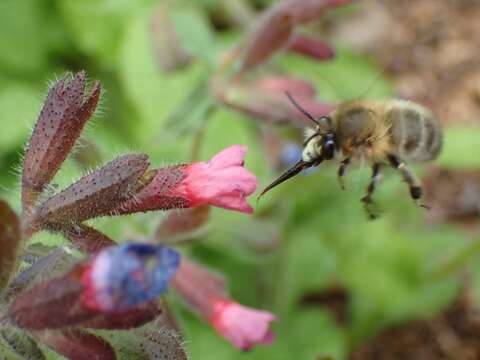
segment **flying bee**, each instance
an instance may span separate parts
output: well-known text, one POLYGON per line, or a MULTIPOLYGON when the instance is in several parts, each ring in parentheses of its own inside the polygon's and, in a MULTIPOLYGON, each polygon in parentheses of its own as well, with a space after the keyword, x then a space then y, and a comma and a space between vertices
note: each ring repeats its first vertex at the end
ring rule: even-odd
POLYGON ((343 178, 349 165, 368 164, 372 167, 372 175, 364 196, 361 200, 364 204, 370 218, 376 217, 371 208, 373 194, 380 179, 382 165, 389 165, 396 169, 408 185, 411 198, 417 205, 428 208, 418 203, 422 195, 422 189, 418 180, 408 167, 407 163, 430 161, 437 157, 442 147, 442 130, 439 123, 429 110, 410 101, 402 100, 375 101, 371 100, 355 100, 342 103, 331 114, 316 119, 298 104, 288 92, 287 97, 296 108, 316 125, 312 128, 306 128, 304 147, 301 159, 294 165, 264 189, 258 198, 276 186, 306 169, 320 165, 323 161, 335 159, 341 163, 338 169, 338 181, 344 190, 343 178))

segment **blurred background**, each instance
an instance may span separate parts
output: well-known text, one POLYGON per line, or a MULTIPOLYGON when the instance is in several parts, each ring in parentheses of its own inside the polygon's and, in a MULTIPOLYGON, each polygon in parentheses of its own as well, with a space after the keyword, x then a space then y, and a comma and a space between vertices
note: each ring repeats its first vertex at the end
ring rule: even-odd
MULTIPOLYGON (((278 82, 301 79, 316 90, 315 108, 321 113, 346 100, 359 97, 411 99, 429 107, 444 125, 445 141, 441 157, 432 164, 412 167, 423 180, 429 211, 412 206, 406 187, 393 171, 387 171, 375 197, 381 217, 369 222, 360 202, 370 175, 369 169, 349 169, 346 179, 347 192, 341 190, 336 180, 336 164, 327 165, 287 182, 261 199, 252 217, 215 208, 197 229, 168 240, 197 261, 226 277, 233 298, 250 306, 267 309, 278 315, 275 344, 241 354, 189 311, 174 294, 169 294, 172 310, 185 337, 185 345, 192 359, 414 359, 474 359, 480 356, 480 320, 475 309, 480 296, 480 238, 477 231, 480 208, 480 36, 480 0, 357 1, 325 12, 295 27, 295 32, 316 40, 293 49, 282 48, 236 80, 237 62, 266 22, 275 0, 0 0, 0 195, 19 209, 18 168, 22 154, 49 84, 67 71, 87 70, 91 79, 100 79, 105 89, 100 110, 87 129, 76 152, 54 181, 60 189, 85 172, 123 152, 134 150, 148 153, 154 166, 207 159, 231 144, 247 144, 246 167, 257 175, 262 188, 300 157, 302 121, 285 115, 290 106, 285 96, 271 96, 278 82)), ((161 212, 94 221, 96 227, 118 240, 151 238, 166 215, 161 212)), ((62 237, 41 233, 31 241, 49 245, 61 245, 62 237)))

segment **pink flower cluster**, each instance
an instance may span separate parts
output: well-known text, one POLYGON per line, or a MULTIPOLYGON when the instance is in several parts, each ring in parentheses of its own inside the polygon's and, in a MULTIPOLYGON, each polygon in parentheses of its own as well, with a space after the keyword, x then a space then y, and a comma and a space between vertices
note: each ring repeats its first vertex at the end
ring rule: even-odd
MULTIPOLYGON (((244 167, 245 146, 233 145, 223 150, 208 161, 151 169, 147 154, 128 154, 120 156, 54 194, 45 194, 45 190, 58 171, 77 140, 99 101, 101 86, 97 82, 90 92, 86 91, 86 75, 83 71, 72 78, 64 77, 51 88, 27 148, 22 177, 22 206, 24 213, 21 219, 4 203, 0 201, 0 242, 8 248, 0 254, 0 290, 8 283, 22 238, 24 228, 26 238, 39 231, 48 231, 62 234, 78 249, 91 255, 88 259, 74 264, 64 273, 34 284, 32 275, 25 282, 21 276, 11 283, 16 285, 6 292, 15 294, 8 311, 8 319, 19 328, 35 334, 36 338, 62 354, 71 357, 75 347, 93 355, 102 353, 101 358, 114 358, 114 351, 110 344, 85 330, 89 328, 108 329, 127 329, 140 326, 155 319, 162 311, 158 298, 166 291, 179 266, 180 256, 176 251, 163 245, 128 243, 118 245, 106 235, 84 222, 93 218, 158 210, 196 208, 201 210, 190 213, 192 229, 208 219, 208 207, 213 206, 250 214, 254 211, 246 200, 257 188, 257 178, 244 167)), ((242 307, 228 299, 226 293, 220 298, 205 298, 213 317, 206 317, 218 331, 236 346, 245 349, 271 340, 269 324, 275 317, 242 307), (236 313, 247 315, 247 322, 235 321, 236 313), (252 325, 261 332, 247 335, 246 330, 252 325)), ((33 274, 38 270, 49 266, 57 258, 51 254, 42 258, 27 271, 33 274)), ((174 232, 181 219, 177 216, 161 231, 174 232)), ((195 276, 203 276, 208 273, 199 269, 195 276)), ((202 281, 195 281, 195 286, 202 288, 202 281)))

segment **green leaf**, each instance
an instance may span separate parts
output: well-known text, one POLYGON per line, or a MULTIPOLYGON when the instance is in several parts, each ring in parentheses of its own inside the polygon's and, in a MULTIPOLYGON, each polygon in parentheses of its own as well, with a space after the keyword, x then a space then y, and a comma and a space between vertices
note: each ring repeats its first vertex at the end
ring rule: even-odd
POLYGON ((38 92, 31 87, 18 84, 13 84, 0 90, 0 114, 4 120, 1 124, 0 139, 0 154, 9 151, 19 148, 26 140, 30 131, 29 127, 36 118, 40 108, 40 102, 38 98, 38 92))
POLYGON ((57 2, 79 48, 98 61, 107 68, 112 68, 116 63, 119 48, 122 42, 125 27, 129 20, 136 15, 143 12, 154 4, 155 0, 84 0, 80 1, 74 0, 58 0, 57 2))
POLYGON ((0 3, 0 22, 1 26, 0 35, 0 66, 9 69, 11 73, 16 73, 25 75, 25 73, 33 73, 41 71, 46 65, 49 48, 48 36, 44 33, 45 23, 42 17, 41 1, 35 0, 24 0, 20 1, 12 0, 2 0, 0 3))
POLYGON ((17 355, 23 359, 36 360, 43 360, 46 358, 42 352, 38 347, 35 341, 26 333, 19 329, 12 326, 6 326, 1 329, 0 334, 4 342, 8 344, 10 349, 17 355))
POLYGON ((11 350, 9 345, 2 339, 0 339, 0 359, 17 360, 24 360, 25 358, 17 354, 11 350))
POLYGON ((172 19, 174 23, 176 31, 182 45, 186 50, 196 58, 200 59, 212 65, 216 63, 218 56, 220 55, 215 46, 213 34, 208 21, 205 15, 195 7, 190 6, 188 7, 180 7, 172 9, 172 19))
POLYGON ((480 149, 480 126, 476 125, 455 125, 455 126, 444 128, 444 143, 442 152, 437 162, 438 164, 452 168, 461 168, 478 169, 480 166, 480 158, 478 155, 478 149, 480 149))
POLYGON ((274 359, 285 360, 291 359, 293 355, 299 359, 314 359, 320 355, 332 355, 339 358, 344 358, 345 354, 345 346, 346 340, 344 335, 340 329, 336 326, 332 317, 324 311, 317 309, 298 309, 290 314, 289 318, 284 320, 286 322, 283 327, 279 332, 277 342, 277 357, 274 359), (278 348, 283 348, 285 351, 278 351, 278 348))

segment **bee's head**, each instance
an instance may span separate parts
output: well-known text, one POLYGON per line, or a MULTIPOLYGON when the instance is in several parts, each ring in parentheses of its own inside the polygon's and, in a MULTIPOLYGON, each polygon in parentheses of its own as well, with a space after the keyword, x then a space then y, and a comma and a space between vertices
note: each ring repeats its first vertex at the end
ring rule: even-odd
POLYGON ((317 120, 317 126, 313 129, 308 129, 306 133, 307 137, 304 143, 304 149, 302 155, 302 160, 306 162, 313 163, 317 162, 320 160, 329 160, 333 158, 338 147, 336 139, 336 135, 334 131, 331 118, 328 116, 323 116, 317 120))
POLYGON ((335 151, 337 147, 336 143, 335 134, 332 132, 325 134, 322 138, 321 153, 321 157, 326 160, 331 160, 334 156, 335 151))
POLYGON ((308 131, 308 136, 304 144, 304 149, 302 153, 302 158, 296 164, 281 175, 263 190, 257 199, 257 200, 263 195, 271 189, 275 187, 306 169, 311 167, 318 166, 324 160, 329 160, 334 157, 337 146, 336 137, 331 116, 323 116, 318 119, 316 119, 298 104, 289 93, 285 93, 294 106, 308 118, 315 123, 315 128, 308 131))
POLYGON ((318 120, 319 124, 317 127, 317 133, 319 137, 319 151, 318 155, 325 160, 330 160, 334 157, 336 149, 338 148, 336 139, 336 135, 333 128, 332 120, 330 116, 323 116, 318 120))

